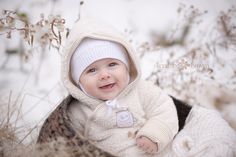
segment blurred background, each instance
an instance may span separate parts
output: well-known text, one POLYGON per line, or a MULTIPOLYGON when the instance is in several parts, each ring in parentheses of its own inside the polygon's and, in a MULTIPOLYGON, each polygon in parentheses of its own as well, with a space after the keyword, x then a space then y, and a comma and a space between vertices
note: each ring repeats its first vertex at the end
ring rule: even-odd
POLYGON ((2 129, 10 123, 12 131, 17 132, 16 136, 21 143, 29 143, 35 140, 42 122, 67 94, 60 80, 60 62, 61 50, 68 34, 74 23, 80 18, 93 17, 103 19, 121 31, 136 49, 136 53, 140 58, 143 79, 152 81, 163 89, 169 94, 192 105, 201 105, 218 110, 236 131, 236 7, 236 0, 147 0, 87 0, 83 1, 75 0, 0 0, 1 19, 0 24, 0 125, 2 129))

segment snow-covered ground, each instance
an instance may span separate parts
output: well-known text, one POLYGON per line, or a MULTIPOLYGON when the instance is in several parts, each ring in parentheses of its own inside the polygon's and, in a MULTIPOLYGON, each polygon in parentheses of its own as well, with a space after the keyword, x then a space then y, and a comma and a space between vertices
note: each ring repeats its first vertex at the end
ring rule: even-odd
MULTIPOLYGON (((28 14, 33 24, 39 19, 39 15, 44 12, 45 16, 51 14, 59 14, 66 19, 66 27, 71 28, 78 17, 79 9, 82 17, 91 16, 101 18, 109 22, 121 31, 130 30, 129 38, 133 38, 135 46, 144 41, 150 41, 150 32, 154 30, 159 33, 165 33, 176 27, 175 26, 182 19, 177 15, 177 10, 181 5, 190 6, 192 5, 201 10, 207 10, 203 24, 201 24, 201 29, 211 29, 213 26, 213 22, 221 10, 225 11, 230 8, 233 4, 236 5, 236 0, 196 0, 151 0, 147 1, 143 0, 86 0, 80 9, 79 0, 60 0, 56 1, 38 0, 31 1, 29 0, 20 1, 14 0, 0 0, 0 10, 4 9, 13 10, 17 9, 28 14)), ((32 53, 30 60, 24 64, 25 71, 20 71, 20 60, 18 55, 11 55, 4 69, 0 69, 0 91, 1 103, 6 104, 9 102, 13 103, 20 94, 19 100, 17 98, 18 105, 22 104, 22 115, 24 116, 19 125, 24 125, 31 127, 39 123, 41 124, 50 111, 55 108, 59 101, 67 94, 60 81, 60 53, 53 49, 46 52, 43 62, 39 65, 39 60, 41 53, 36 51, 32 53), (9 95, 12 98, 9 100, 9 95)), ((155 54, 155 52, 151 52, 142 58, 141 62, 143 74, 143 78, 146 78, 151 72, 159 57, 165 58, 165 55, 155 54)), ((13 49, 19 47, 18 36, 17 35, 11 39, 7 39, 3 36, 0 36, 0 64, 2 64, 7 57, 4 52, 7 49, 13 49)), ((226 68, 216 74, 220 80, 225 75, 231 75, 232 69, 227 70, 227 65, 226 68), (223 76, 218 76, 222 74, 223 76)), ((213 98, 202 101, 206 104, 212 103, 213 98)), ((231 54, 229 59, 236 58, 235 52, 231 54)), ((233 105, 230 113, 235 112, 235 102, 233 105)), ((175 48, 177 53, 181 53, 181 49, 175 48)), ((236 117, 232 118, 235 122, 236 117)), ((213 92, 209 90, 208 94, 213 92)), ((227 114, 230 112, 227 109, 227 114)), ((203 98, 202 95, 198 97, 203 98)))

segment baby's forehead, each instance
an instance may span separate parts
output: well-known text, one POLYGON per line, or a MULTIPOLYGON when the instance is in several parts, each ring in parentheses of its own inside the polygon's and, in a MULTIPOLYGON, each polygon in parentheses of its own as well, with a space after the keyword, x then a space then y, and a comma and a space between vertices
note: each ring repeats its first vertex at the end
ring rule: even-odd
POLYGON ((89 67, 96 65, 103 65, 110 64, 111 62, 115 62, 126 65, 123 63, 123 62, 117 59, 113 58, 102 58, 104 59, 100 59, 95 61, 88 66, 89 67))

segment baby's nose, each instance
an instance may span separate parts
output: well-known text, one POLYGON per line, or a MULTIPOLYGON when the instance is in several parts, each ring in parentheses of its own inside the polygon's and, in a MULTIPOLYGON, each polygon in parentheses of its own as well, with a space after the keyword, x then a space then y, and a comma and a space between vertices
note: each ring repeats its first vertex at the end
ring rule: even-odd
POLYGON ((111 77, 111 74, 106 70, 102 70, 100 73, 100 79, 102 80, 107 79, 111 77))

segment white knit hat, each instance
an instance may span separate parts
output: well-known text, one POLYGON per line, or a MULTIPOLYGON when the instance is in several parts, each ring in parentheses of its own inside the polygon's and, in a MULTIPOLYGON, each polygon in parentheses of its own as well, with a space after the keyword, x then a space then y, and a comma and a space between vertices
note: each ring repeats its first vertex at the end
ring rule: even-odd
POLYGON ((111 58, 119 60, 123 62, 129 70, 129 64, 126 50, 125 49, 122 45, 111 41, 96 39, 88 38, 84 38, 81 42, 77 48, 72 56, 70 64, 72 80, 73 79, 78 86, 79 82, 79 79, 84 70, 91 64, 96 61, 102 59, 107 58, 111 58))

